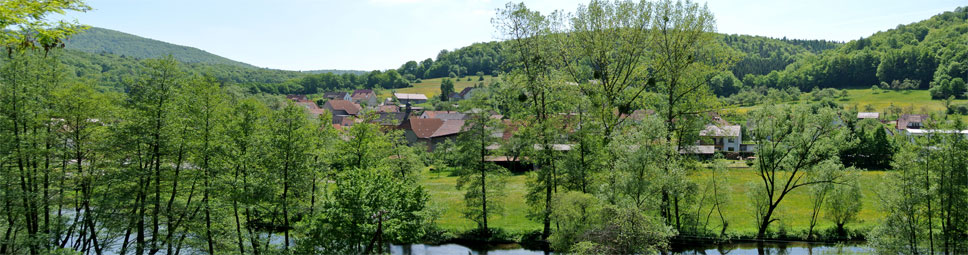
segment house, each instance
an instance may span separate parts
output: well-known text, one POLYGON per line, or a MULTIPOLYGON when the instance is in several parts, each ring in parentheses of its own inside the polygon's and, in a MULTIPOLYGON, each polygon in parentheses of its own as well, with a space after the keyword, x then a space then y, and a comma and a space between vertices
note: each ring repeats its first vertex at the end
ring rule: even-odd
POLYGON ((303 106, 307 110, 312 111, 318 109, 320 109, 316 103, 312 101, 308 100, 304 100, 300 101, 296 101, 295 104, 301 106, 303 106))
POLYGON ((707 124, 704 129, 700 131, 700 137, 702 137, 697 145, 711 145, 716 151, 731 152, 740 152, 740 146, 742 142, 741 126, 737 125, 717 125, 707 124))
POLYGON ((407 118, 407 113, 403 112, 376 112, 379 116, 372 121, 382 126, 382 127, 386 129, 399 129, 400 127, 407 118))
POLYGON ((427 144, 429 151, 433 151, 436 145, 449 139, 451 140, 456 139, 457 135, 464 129, 465 120, 445 120, 434 118, 425 119, 415 118, 407 118, 400 127, 405 130, 405 136, 407 140, 411 145, 422 142, 427 144))
POLYGON ((334 125, 337 121, 337 117, 354 116, 360 113, 361 108, 359 105, 347 100, 329 100, 324 104, 323 109, 328 111, 333 115, 333 119, 334 125))
POLYGON ((923 123, 928 120, 929 115, 919 114, 906 114, 899 117, 897 121, 895 126, 896 130, 900 131, 904 131, 910 129, 919 129, 923 128, 923 123))
POLYGON ((857 114, 857 118, 858 120, 869 119, 879 120, 880 118, 880 113, 878 112, 858 112, 857 114))
POLYGON ((350 94, 346 92, 325 92, 323 97, 328 100, 343 100, 352 101, 352 99, 351 94, 350 94))
POLYGON ((377 96, 373 90, 365 89, 361 89, 359 90, 355 90, 350 96, 351 100, 355 103, 360 104, 371 106, 377 105, 377 96))
POLYGON ((690 155, 700 159, 712 159, 716 151, 715 147, 711 145, 694 145, 692 146, 684 146, 680 149, 679 153, 682 155, 690 155))
POLYGON ((398 93, 394 93, 394 97, 402 104, 418 104, 427 102, 428 98, 423 94, 418 94, 398 93))
POLYGON ((473 94, 476 89, 475 87, 467 87, 462 90, 462 91, 454 93, 449 94, 449 98, 451 101, 455 101, 466 100, 472 98, 473 94))
POLYGON ((318 105, 313 101, 309 99, 306 95, 298 94, 290 94, 286 96, 287 99, 292 101, 297 105, 305 107, 308 111, 312 112, 314 110, 319 109, 318 105))
POLYGON ((467 120, 467 115, 459 112, 453 111, 424 111, 418 118, 424 119, 435 118, 447 120, 467 120))

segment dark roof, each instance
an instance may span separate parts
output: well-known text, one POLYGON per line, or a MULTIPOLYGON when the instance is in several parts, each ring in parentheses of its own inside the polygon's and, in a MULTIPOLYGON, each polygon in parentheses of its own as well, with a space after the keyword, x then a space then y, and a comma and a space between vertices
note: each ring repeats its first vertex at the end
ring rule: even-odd
POLYGON ((391 126, 397 126, 401 125, 404 120, 406 116, 406 113, 400 112, 380 112, 378 118, 374 121, 380 125, 391 126))
POLYGON ((324 98, 331 99, 340 99, 344 98, 347 93, 348 92, 325 92, 324 94, 324 98))
POLYGON ((328 109, 337 110, 341 110, 346 111, 349 115, 354 115, 358 114, 361 109, 359 105, 354 103, 350 101, 345 100, 333 99, 335 100, 330 100, 326 102, 325 107, 328 109))
POLYGON ((467 87, 465 88, 458 94, 462 97, 466 97, 468 93, 476 88, 472 87, 467 87))
POLYGON ((435 118, 447 120, 462 120, 467 118, 467 115, 456 111, 426 111, 420 116, 426 116, 426 118, 435 118))

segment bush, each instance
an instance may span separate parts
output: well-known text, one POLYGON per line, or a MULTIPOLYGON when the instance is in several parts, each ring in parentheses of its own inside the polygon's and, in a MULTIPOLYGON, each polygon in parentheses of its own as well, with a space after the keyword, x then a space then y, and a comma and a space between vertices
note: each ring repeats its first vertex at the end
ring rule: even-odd
POLYGON ((947 113, 949 114, 953 114, 968 115, 968 103, 964 104, 954 104, 949 106, 948 109, 947 113))

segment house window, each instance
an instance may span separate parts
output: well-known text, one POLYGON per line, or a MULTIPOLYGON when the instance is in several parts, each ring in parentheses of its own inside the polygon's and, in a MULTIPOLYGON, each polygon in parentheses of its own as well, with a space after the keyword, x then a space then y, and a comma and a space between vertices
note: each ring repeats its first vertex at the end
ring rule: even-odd
POLYGON ((732 147, 727 147, 727 151, 732 152, 734 151, 734 148, 732 147))
POLYGON ((735 141, 735 139, 733 138, 728 138, 728 142, 730 143, 734 143, 735 141))

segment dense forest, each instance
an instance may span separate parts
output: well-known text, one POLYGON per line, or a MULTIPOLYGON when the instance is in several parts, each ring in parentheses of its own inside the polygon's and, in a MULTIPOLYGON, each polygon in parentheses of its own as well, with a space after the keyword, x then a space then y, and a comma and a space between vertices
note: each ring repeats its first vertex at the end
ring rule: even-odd
POLYGON ((904 25, 849 42, 838 48, 802 58, 791 64, 782 70, 762 75, 746 75, 741 78, 745 85, 751 87, 766 87, 782 89, 796 87, 803 91, 808 91, 814 88, 868 88, 875 86, 885 89, 931 89, 933 98, 964 97, 965 81, 968 77, 968 68, 963 67, 968 58, 966 51, 968 40, 968 8, 961 7, 932 17, 926 20, 904 25))

